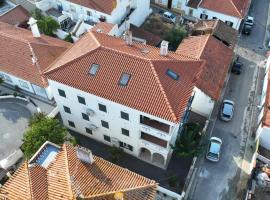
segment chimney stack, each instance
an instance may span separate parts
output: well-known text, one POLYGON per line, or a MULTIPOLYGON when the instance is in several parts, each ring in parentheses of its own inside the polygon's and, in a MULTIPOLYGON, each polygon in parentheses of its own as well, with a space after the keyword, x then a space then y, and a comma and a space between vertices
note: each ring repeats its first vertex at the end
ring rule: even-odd
POLYGON ((30 26, 33 36, 34 37, 38 38, 41 37, 37 24, 37 20, 35 20, 35 19, 31 17, 28 22, 28 23, 30 26))
POLYGON ((161 42, 160 53, 160 55, 165 56, 168 54, 168 48, 169 42, 164 40, 161 42))
POLYGON ((88 149, 80 146, 77 146, 77 156, 79 160, 85 163, 89 164, 93 164, 94 161, 93 156, 91 150, 88 149))
POLYGON ((127 32, 126 30, 125 38, 126 44, 130 46, 132 45, 132 32, 128 30, 127 32))

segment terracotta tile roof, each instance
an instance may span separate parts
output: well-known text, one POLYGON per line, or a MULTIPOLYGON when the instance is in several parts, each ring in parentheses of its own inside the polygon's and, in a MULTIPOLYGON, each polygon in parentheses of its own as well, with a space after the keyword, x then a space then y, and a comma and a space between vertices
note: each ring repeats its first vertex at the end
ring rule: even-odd
POLYGON ((194 87, 195 80, 204 62, 185 56, 170 52, 166 57, 159 54, 159 49, 149 45, 138 44, 128 45, 122 39, 95 32, 90 32, 75 43, 73 47, 52 64, 50 68, 45 73, 49 80, 50 79, 95 95, 162 118, 171 121, 178 123, 184 112, 189 98, 190 97, 194 87), (125 72, 131 74, 131 78, 126 88, 118 84, 121 74, 125 72), (100 68, 96 76, 92 76, 88 74, 90 67, 94 63, 99 64, 100 68), (166 73, 167 69, 171 69, 180 75, 180 79, 176 81, 169 77, 166 73))
POLYGON ((105 22, 101 22, 97 24, 90 30, 100 32, 107 34, 109 34, 112 29, 116 26, 118 25, 110 23, 105 22))
POLYGON ((227 25, 227 24, 220 20, 201 20, 195 24, 193 28, 192 35, 197 36, 195 35, 210 34, 214 36, 218 39, 222 41, 226 44, 231 46, 233 49, 237 41, 237 37, 238 33, 235 29, 227 25))
POLYGON ((28 21, 30 17, 30 13, 20 5, 17 5, 17 6, 7 12, 0 15, 0 21, 13 25, 19 25, 28 21))
POLYGON ((177 50, 178 53, 186 55, 191 55, 195 57, 201 59, 206 60, 206 66, 202 72, 196 84, 198 88, 199 88, 215 100, 218 100, 223 87, 230 64, 232 60, 233 54, 233 50, 225 45, 220 41, 214 37, 210 35, 203 35, 201 36, 192 36, 184 40, 179 46, 177 50))
POLYGON ((197 8, 201 1, 202 0, 189 0, 187 4, 187 6, 193 8, 197 8))
POLYGON ((264 125, 268 127, 270 127, 270 108, 269 110, 270 106, 269 108, 270 104, 270 74, 268 71, 268 81, 267 79, 268 83, 266 93, 265 101, 264 106, 264 115, 262 119, 263 126, 264 125))
POLYGON ((142 28, 139 28, 131 24, 130 27, 131 32, 132 30, 132 35, 135 37, 141 38, 146 40, 146 43, 153 46, 157 46, 161 43, 162 39, 158 36, 152 33, 147 31, 142 28))
POLYGON ((34 38, 31 31, 13 26, 2 22, 0 22, 0 45, 6 48, 0 48, 0 71, 5 72, 31 82, 32 83, 42 87, 46 87, 47 83, 46 79, 42 76, 42 71, 46 68, 62 53, 70 46, 70 43, 65 42, 61 40, 50 37, 43 35, 39 38, 34 38), (34 54, 37 60, 36 64, 33 64, 32 57, 34 54))
POLYGON ((214 0, 216 1, 210 0, 202 0, 201 5, 200 3, 199 7, 204 8, 217 12, 232 16, 239 18, 244 18, 246 14, 248 8, 249 0, 214 0))
POLYGON ((65 143, 55 158, 46 169, 36 164, 28 166, 26 161, 13 176, 0 190, 0 199, 5 198, 15 200, 19 199, 30 200, 41 200, 45 199, 50 200, 56 200, 75 199, 80 198, 84 199, 107 200, 115 200, 113 197, 115 193, 121 191, 124 195, 124 199, 133 200, 154 200, 156 192, 157 183, 154 181, 111 163, 97 156, 93 156, 95 163, 89 164, 80 161, 77 156, 76 149, 77 148, 65 143))
POLYGON ((77 4, 91 9, 105 13, 110 15, 112 11, 113 11, 117 4, 117 0, 68 0, 71 2, 75 4, 77 4))

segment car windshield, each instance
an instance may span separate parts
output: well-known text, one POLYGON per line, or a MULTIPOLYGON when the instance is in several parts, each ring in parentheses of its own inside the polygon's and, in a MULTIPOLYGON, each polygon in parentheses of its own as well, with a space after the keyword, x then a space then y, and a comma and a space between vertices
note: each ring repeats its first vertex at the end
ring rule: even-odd
POLYGON ((252 20, 251 19, 247 19, 246 22, 248 22, 252 23, 252 20))
POLYGON ((211 158, 218 159, 218 155, 214 153, 209 152, 207 156, 211 158))

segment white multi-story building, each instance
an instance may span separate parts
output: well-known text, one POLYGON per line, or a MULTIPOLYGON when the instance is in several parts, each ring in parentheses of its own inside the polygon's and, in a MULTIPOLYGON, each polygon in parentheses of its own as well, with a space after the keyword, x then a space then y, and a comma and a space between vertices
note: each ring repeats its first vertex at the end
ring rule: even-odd
POLYGON ((5 83, 13 86, 17 86, 21 89, 47 99, 52 99, 52 95, 48 86, 47 79, 43 75, 43 70, 47 68, 54 60, 70 46, 70 44, 61 40, 43 35, 40 35, 36 24, 32 18, 30 25, 32 29, 32 32, 28 30, 20 28, 1 22, 0 23, 0 42, 2 49, 0 52, 0 77, 4 79, 5 83))
POLYGON ((204 92, 195 86, 198 77, 205 62, 167 51, 168 45, 163 41, 161 49, 142 44, 133 43, 130 35, 126 36, 126 41, 121 39, 96 32, 89 32, 78 41, 53 64, 45 73, 51 89, 60 111, 65 126, 86 136, 110 145, 122 147, 126 152, 165 169, 169 161, 172 151, 170 144, 174 144, 182 124, 187 120, 191 107, 197 111, 202 104, 206 107, 213 104, 204 92))
POLYGON ((249 0, 214 0, 216 1, 208 0, 155 0, 155 3, 165 6, 170 9, 176 9, 174 10, 184 11, 186 15, 189 15, 201 19, 219 19, 223 21, 232 27, 238 30, 244 18, 247 13, 247 11, 249 4, 249 0))
MULTIPOLYGON (((74 0, 40 0, 36 2, 36 6, 44 12, 53 17, 60 23, 62 30, 67 33, 71 32, 74 36, 79 36, 100 22, 106 22, 118 25, 119 30, 118 35, 122 34, 124 30, 126 30, 125 20, 129 19, 130 23, 136 26, 140 26, 145 20, 147 16, 151 13, 150 4, 150 0, 80 0, 82 1, 74 0)), ((59 30, 59 34, 61 35, 61 31, 59 30)))

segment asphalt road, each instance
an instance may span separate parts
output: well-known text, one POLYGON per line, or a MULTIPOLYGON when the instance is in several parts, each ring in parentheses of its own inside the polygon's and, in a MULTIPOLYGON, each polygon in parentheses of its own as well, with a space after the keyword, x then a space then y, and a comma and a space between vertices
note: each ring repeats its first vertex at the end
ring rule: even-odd
POLYGON ((240 175, 245 143, 245 139, 247 136, 247 128, 246 120, 249 116, 249 110, 248 105, 252 98, 252 94, 251 90, 253 83, 257 65, 259 65, 263 58, 260 54, 265 54, 263 47, 267 21, 269 0, 260 0, 258 1, 253 1, 250 11, 250 14, 255 17, 255 25, 250 36, 241 36, 238 47, 236 49, 236 53, 240 55, 240 59, 244 64, 243 74, 239 75, 231 75, 225 92, 224 99, 229 99, 235 101, 235 110, 233 120, 230 122, 223 122, 218 118, 214 121, 214 125, 212 135, 222 139, 223 143, 220 162, 216 163, 212 163, 204 159, 202 160, 202 164, 195 177, 196 181, 194 193, 190 195, 190 199, 197 200, 233 200, 238 198, 236 191, 240 175))

